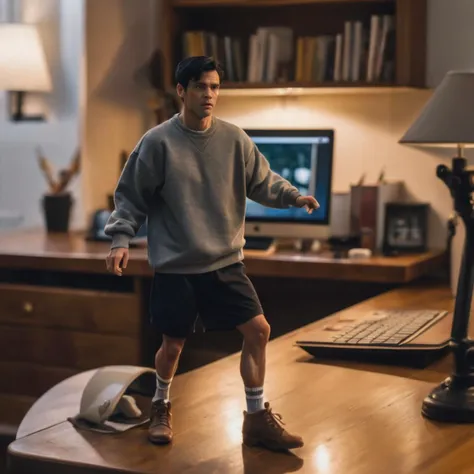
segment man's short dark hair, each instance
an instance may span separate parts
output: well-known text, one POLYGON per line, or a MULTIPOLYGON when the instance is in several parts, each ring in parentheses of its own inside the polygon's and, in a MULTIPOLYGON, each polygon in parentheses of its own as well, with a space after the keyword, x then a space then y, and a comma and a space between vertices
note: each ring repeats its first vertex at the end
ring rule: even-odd
POLYGON ((178 65, 175 72, 175 79, 177 84, 181 84, 186 90, 190 81, 198 81, 204 72, 215 71, 217 72, 221 81, 222 81, 224 74, 222 68, 214 58, 206 56, 192 56, 181 61, 178 65))

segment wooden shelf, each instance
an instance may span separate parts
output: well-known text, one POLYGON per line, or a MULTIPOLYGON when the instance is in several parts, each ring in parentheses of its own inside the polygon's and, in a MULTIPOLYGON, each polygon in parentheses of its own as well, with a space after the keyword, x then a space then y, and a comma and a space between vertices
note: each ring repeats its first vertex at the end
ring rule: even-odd
POLYGON ((362 3, 394 3, 396 0, 315 0, 172 0, 172 7, 189 7, 193 8, 216 7, 263 7, 269 7, 289 5, 315 4, 362 3))
MULTIPOLYGON (((163 0, 163 7, 160 17, 161 48, 163 53, 165 86, 174 90, 174 72, 177 64, 185 55, 186 47, 196 51, 196 44, 202 45, 198 49, 206 54, 210 51, 218 51, 212 41, 219 41, 219 51, 225 51, 220 43, 226 36, 232 39, 231 51, 235 55, 233 41, 241 41, 241 77, 246 78, 248 74, 249 58, 251 36, 260 28, 284 27, 293 31, 293 49, 291 61, 284 65, 286 71, 278 71, 278 78, 289 77, 291 82, 284 83, 276 82, 239 83, 224 82, 221 95, 272 95, 342 93, 378 93, 406 91, 410 88, 426 88, 426 34, 427 0, 163 0), (382 83, 344 81, 316 83, 291 80, 298 77, 296 63, 301 64, 301 55, 298 60, 298 39, 310 37, 314 38, 344 36, 346 22, 362 22, 364 31, 371 27, 371 17, 392 16, 395 33, 391 38, 390 65, 385 71, 382 83), (187 35, 190 31, 202 36, 197 43, 187 35)), ((220 57, 220 52, 217 57, 228 73, 229 67, 220 57)), ((362 74, 367 74, 366 62, 362 67, 362 74)), ((240 75, 226 74, 229 80, 240 75)), ((367 42, 363 46, 367 55, 367 42)))
POLYGON ((413 91, 413 87, 400 86, 395 84, 358 82, 335 82, 317 83, 299 82, 277 83, 253 83, 231 82, 223 82, 220 91, 220 96, 294 96, 332 94, 365 94, 398 93, 413 91))
POLYGON ((397 87, 396 84, 376 82, 372 83, 365 82, 324 82, 320 83, 308 82, 300 82, 294 81, 282 83, 276 83, 260 82, 256 83, 242 82, 236 82, 224 81, 220 87, 226 89, 230 88, 234 89, 238 88, 242 89, 251 88, 304 88, 308 87, 313 88, 325 88, 329 87, 334 88, 343 88, 347 87, 358 88, 368 87, 375 88, 390 88, 397 87))

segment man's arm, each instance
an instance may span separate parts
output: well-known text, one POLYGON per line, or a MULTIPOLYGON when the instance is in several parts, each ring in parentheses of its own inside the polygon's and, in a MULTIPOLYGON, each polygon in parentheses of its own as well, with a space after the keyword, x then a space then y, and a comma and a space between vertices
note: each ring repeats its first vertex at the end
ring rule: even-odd
POLYGON ((157 145, 145 135, 128 159, 118 182, 114 195, 115 208, 108 220, 104 230, 106 234, 112 237, 111 249, 118 248, 128 248, 130 240, 135 236, 138 230, 145 220, 148 212, 148 204, 156 190, 161 184, 162 177, 158 170, 160 166, 157 145))
POLYGON ((300 207, 306 207, 309 213, 320 206, 312 196, 301 196, 299 190, 288 181, 276 173, 271 170, 268 161, 254 143, 252 149, 247 159, 246 164, 247 186, 247 196, 252 200, 268 207, 279 208, 283 209, 291 206, 300 207))

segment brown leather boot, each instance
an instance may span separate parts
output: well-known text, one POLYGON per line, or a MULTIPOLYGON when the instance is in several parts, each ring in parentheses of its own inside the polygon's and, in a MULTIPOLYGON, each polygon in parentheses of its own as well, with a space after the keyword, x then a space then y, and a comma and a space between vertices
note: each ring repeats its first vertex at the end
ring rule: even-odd
POLYGON ((302 447, 304 444, 301 437, 288 433, 282 426, 283 423, 280 415, 272 412, 267 401, 264 409, 250 414, 244 411, 243 434, 243 441, 246 446, 255 446, 260 445, 272 450, 287 450, 302 447))
POLYGON ((172 423, 171 404, 168 400, 167 404, 162 400, 157 400, 151 405, 150 423, 148 431, 148 438, 152 443, 159 444, 167 444, 171 442, 173 437, 172 428, 172 423))

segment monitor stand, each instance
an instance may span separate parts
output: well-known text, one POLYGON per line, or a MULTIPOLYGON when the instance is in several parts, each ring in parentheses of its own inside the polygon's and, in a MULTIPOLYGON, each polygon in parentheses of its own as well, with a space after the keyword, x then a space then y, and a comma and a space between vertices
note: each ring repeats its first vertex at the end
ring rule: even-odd
POLYGON ((317 239, 285 238, 279 238, 264 236, 245 236, 246 242, 244 250, 248 252, 252 252, 260 254, 270 254, 279 250, 283 251, 287 250, 305 253, 318 253, 321 249, 321 241, 317 239))
POLYGON ((246 243, 243 250, 257 250, 266 252, 271 250, 275 245, 276 241, 274 237, 251 236, 245 236, 246 243))

